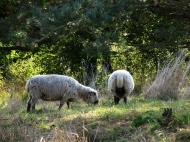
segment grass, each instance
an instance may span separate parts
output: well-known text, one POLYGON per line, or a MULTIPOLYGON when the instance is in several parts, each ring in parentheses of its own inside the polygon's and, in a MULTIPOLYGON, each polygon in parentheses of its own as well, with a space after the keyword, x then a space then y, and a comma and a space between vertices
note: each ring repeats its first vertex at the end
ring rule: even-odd
POLYGON ((101 100, 98 106, 88 105, 81 102, 74 102, 71 109, 67 109, 66 105, 61 111, 57 111, 58 105, 56 102, 46 102, 40 101, 37 106, 37 110, 32 113, 26 113, 26 103, 15 99, 9 102, 7 106, 0 109, 0 141, 4 142, 11 141, 46 141, 50 142, 57 141, 74 141, 78 142, 91 141, 101 141, 106 142, 115 141, 119 142, 130 141, 159 141, 163 142, 168 141, 186 141, 190 136, 190 100, 166 101, 168 102, 157 100, 145 100, 140 97, 130 97, 127 106, 121 101, 119 105, 115 106, 112 99, 101 99, 101 100), (164 108, 172 108, 173 112, 171 119, 165 119, 162 115, 164 108))
POLYGON ((154 81, 147 85, 147 83, 145 86, 143 92, 146 98, 155 98, 163 100, 166 100, 182 98, 188 98, 189 96, 189 76, 190 62, 187 63, 185 60, 186 56, 185 56, 184 52, 181 52, 176 58, 169 61, 164 67, 159 70, 158 71, 154 81))

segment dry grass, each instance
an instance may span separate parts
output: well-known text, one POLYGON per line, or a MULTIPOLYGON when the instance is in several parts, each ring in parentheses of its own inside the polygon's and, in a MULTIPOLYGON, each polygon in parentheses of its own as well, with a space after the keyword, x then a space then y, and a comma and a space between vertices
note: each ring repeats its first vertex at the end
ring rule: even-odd
POLYGON ((30 142, 87 142, 87 138, 85 136, 81 136, 78 134, 73 132, 69 132, 63 129, 54 127, 48 130, 44 130, 31 125, 26 122, 24 122, 24 120, 18 116, 17 117, 13 116, 15 117, 14 119, 6 118, 1 118, 0 131, 0 141, 3 142, 13 142, 17 141, 30 142))
POLYGON ((37 131, 35 131, 32 127, 25 125, 24 124, 22 118, 21 118, 18 116, 13 116, 9 118, 0 118, 3 119, 1 122, 2 123, 0 129, 0 141, 3 142, 9 142, 22 141, 27 142, 38 141, 38 135, 37 131), (33 137, 34 136, 36 137, 33 137))
MULTIPOLYGON (((124 104, 120 104, 117 106, 112 106, 111 104, 112 100, 105 100, 97 107, 86 105, 79 103, 73 103, 72 109, 63 108, 63 110, 59 111, 55 108, 55 104, 48 102, 44 104, 37 104, 37 111, 33 113, 26 113, 26 109, 25 102, 21 101, 22 100, 11 99, 8 104, 7 108, 0 109, 0 142, 14 142, 18 141, 31 142, 92 142, 106 141, 104 142, 113 141, 129 141, 134 142, 138 141, 147 142, 161 141, 164 140, 168 141, 172 141, 174 136, 171 132, 166 133, 164 129, 163 130, 156 120, 162 117, 161 115, 160 108, 164 106, 169 107, 173 107, 175 111, 176 115, 176 122, 182 126, 189 125, 189 102, 182 101, 172 102, 170 104, 159 101, 155 101, 155 102, 138 98, 129 98, 129 102, 127 106, 124 104), (39 111, 40 107, 45 107, 47 111, 39 111)), ((178 134, 178 139, 182 139, 184 138, 182 134, 178 134)), ((188 137, 187 133, 184 137, 188 137)))
POLYGON ((56 127, 53 131, 52 138, 47 142, 87 142, 87 138, 84 136, 82 137, 80 136, 76 133, 72 132, 68 132, 64 130, 57 128, 56 127))
MULTIPOLYGON (((15 97, 9 99, 6 104, 7 104, 5 109, 2 113, 0 110, 0 141, 3 142, 13 142, 17 141, 30 142, 87 142, 87 138, 86 135, 84 135, 78 134, 76 130, 71 131, 71 129, 70 128, 68 132, 65 128, 56 127, 53 123, 43 124, 45 120, 50 121, 56 119, 56 114, 51 115, 49 110, 43 111, 45 108, 44 104, 41 104, 43 108, 37 111, 33 114, 29 114, 25 112, 26 102, 22 102, 21 98, 15 98, 15 97), (52 116, 48 117, 47 115, 44 119, 44 114, 49 114, 52 116), (48 129, 40 128, 45 125, 48 129), (27 120, 23 117, 29 117, 29 120, 27 120), (23 112, 24 112, 24 116, 19 115, 23 112), (5 116, 5 112, 6 110, 6 114, 5 116)), ((54 104, 52 107, 56 106, 54 104)), ((59 113, 58 111, 55 113, 59 113)))
POLYGON ((144 88, 144 92, 145 98, 155 98, 163 100, 177 99, 182 96, 181 95, 186 93, 190 91, 190 89, 185 88, 189 85, 188 82, 188 75, 190 67, 190 63, 185 63, 185 56, 182 54, 180 54, 177 58, 171 61, 164 67, 159 71, 155 79, 152 83, 148 85, 144 88))

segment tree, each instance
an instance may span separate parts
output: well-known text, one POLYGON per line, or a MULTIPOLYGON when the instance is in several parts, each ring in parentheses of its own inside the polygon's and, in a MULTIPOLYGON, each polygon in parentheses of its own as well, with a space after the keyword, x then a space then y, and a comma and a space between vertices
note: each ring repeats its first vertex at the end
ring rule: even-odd
MULTIPOLYGON (((164 1, 153 0, 151 1, 127 0, 93 0, 67 1, 63 0, 57 1, 43 1, 45 0, 36 1, 2 0, 0 3, 1 9, 0 14, 1 18, 0 23, 0 51, 9 53, 13 50, 24 52, 32 52, 32 54, 38 55, 40 61, 46 73, 70 73, 75 74, 79 80, 83 81, 88 85, 92 83, 97 74, 97 68, 100 59, 103 68, 107 74, 116 69, 111 61, 113 56, 123 56, 128 55, 133 46, 133 53, 138 53, 137 57, 140 58, 132 63, 128 61, 128 68, 133 68, 135 64, 140 64, 141 68, 130 69, 136 72, 141 71, 142 80, 145 77, 150 65, 154 71, 158 69, 158 64, 163 62, 169 57, 177 52, 180 48, 188 48, 190 36, 189 37, 190 29, 188 0, 182 0, 181 2, 168 0, 164 1), (112 51, 113 46, 125 51, 121 53, 112 51)), ((1 54, 4 60, 7 55, 1 54)), ((130 57, 126 56, 126 60, 130 57)), ((122 66, 117 67, 122 69, 122 66)))

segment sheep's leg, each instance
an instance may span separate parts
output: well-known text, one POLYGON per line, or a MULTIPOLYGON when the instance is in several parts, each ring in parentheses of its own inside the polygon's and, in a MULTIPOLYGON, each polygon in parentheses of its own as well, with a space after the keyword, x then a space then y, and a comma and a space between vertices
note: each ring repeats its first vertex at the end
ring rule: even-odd
POLYGON ((114 96, 114 97, 114 102, 116 106, 119 102, 120 100, 120 98, 116 96, 114 96))
POLYGON ((27 112, 30 112, 31 104, 32 99, 31 96, 30 96, 27 103, 27 112))
POLYGON ((68 100, 67 102, 67 104, 68 110, 70 108, 70 104, 68 100))
POLYGON ((61 101, 58 109, 59 110, 60 110, 64 104, 65 103, 61 103, 61 101))
POLYGON ((124 99, 124 103, 127 104, 127 96, 125 96, 124 99))
POLYGON ((31 102, 32 111, 36 110, 35 109, 35 105, 37 101, 37 98, 32 98, 31 100, 32 104, 31 102))
POLYGON ((32 106, 32 110, 35 110, 35 102, 32 106))
POLYGON ((58 110, 60 110, 64 104, 66 102, 63 100, 61 100, 60 103, 58 110))

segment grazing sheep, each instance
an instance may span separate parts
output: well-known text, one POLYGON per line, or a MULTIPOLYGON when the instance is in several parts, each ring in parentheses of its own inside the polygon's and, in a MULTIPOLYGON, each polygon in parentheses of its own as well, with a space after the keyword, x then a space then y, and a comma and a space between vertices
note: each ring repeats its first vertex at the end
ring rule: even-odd
POLYGON ((35 105, 38 99, 41 99, 47 101, 60 101, 59 109, 59 111, 66 101, 67 104, 69 109, 69 102, 71 102, 75 100, 81 99, 86 102, 89 103, 97 104, 99 100, 97 91, 89 87, 85 86, 81 84, 76 80, 74 78, 62 75, 37 75, 32 77, 27 81, 26 85, 26 89, 29 95, 29 97, 27 105, 27 112, 31 111, 32 110, 30 109, 35 110, 35 105))
POLYGON ((117 70, 113 72, 110 76, 108 80, 108 90, 110 93, 110 94, 114 96, 114 100, 115 104, 118 104, 121 98, 123 98, 125 103, 127 103, 127 96, 133 91, 134 87, 134 82, 133 78, 129 72, 125 70, 117 70))

